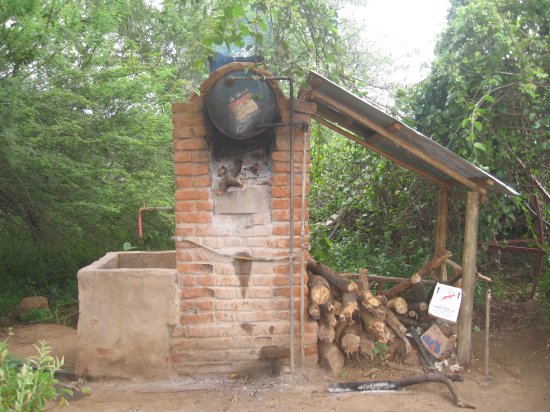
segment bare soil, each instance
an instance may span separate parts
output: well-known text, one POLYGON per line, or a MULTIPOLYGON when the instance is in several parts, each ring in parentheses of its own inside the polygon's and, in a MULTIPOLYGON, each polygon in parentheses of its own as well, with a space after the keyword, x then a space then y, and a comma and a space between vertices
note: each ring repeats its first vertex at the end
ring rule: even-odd
MULTIPOLYGON (((423 372, 419 369, 390 363, 367 364, 350 361, 338 379, 317 368, 298 370, 275 377, 221 377, 211 378, 181 377, 172 381, 140 383, 118 382, 86 382, 91 394, 69 400, 69 406, 62 407, 52 403, 47 409, 53 411, 106 411, 128 412, 163 411, 265 411, 270 410, 317 411, 445 411, 457 409, 454 405, 450 394, 444 385, 435 383, 416 385, 397 392, 375 393, 328 393, 327 388, 332 381, 392 379, 423 372)), ((511 411, 550 411, 550 332, 539 327, 541 318, 528 303, 521 308, 522 318, 509 322, 510 307, 496 302, 490 343, 490 375, 484 375, 484 332, 475 332, 473 348, 474 359, 469 369, 463 372, 464 381, 456 384, 461 396, 482 411, 506 412, 511 411)), ((57 357, 65 356, 65 368, 73 369, 76 357, 76 330, 62 325, 15 325, 15 334, 9 341, 10 350, 20 357, 34 354, 33 344, 41 340, 47 341, 57 357)), ((0 333, 0 340, 7 332, 4 328, 0 333)))

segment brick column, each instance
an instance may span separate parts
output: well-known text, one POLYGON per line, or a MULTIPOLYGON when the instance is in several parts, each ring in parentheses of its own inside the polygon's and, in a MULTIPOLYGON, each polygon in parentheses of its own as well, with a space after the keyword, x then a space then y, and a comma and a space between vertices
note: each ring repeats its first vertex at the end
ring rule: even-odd
MULTIPOLYGON (((253 257, 272 258, 287 256, 290 243, 289 218, 289 186, 290 158, 289 127, 276 127, 274 147, 261 166, 270 174, 269 184, 258 187, 263 196, 269 196, 268 206, 257 213, 233 211, 216 211, 215 180, 218 159, 213 159, 209 135, 211 129, 205 108, 205 97, 211 84, 227 72, 249 66, 241 63, 234 63, 219 69, 202 85, 201 96, 193 95, 187 103, 173 103, 174 170, 176 181, 176 235, 188 237, 220 253, 186 242, 177 242, 177 267, 181 289, 180 321, 173 333, 171 344, 171 356, 174 371, 181 374, 234 372, 253 367, 269 366, 260 357, 261 349, 269 345, 288 349, 290 340, 289 319, 289 265, 287 260, 245 262, 233 259, 234 255, 245 253, 253 257)), ((295 142, 294 243, 297 257, 294 262, 295 330, 295 343, 299 344, 300 248, 302 162, 304 139, 303 134, 297 130, 295 142)), ((317 350, 316 322, 308 322, 305 329, 306 357, 316 363, 317 350)), ((275 85, 282 122, 288 121, 288 102, 275 85)), ((233 192, 221 196, 239 196, 238 190, 234 188, 233 192)), ((298 346, 295 353, 300 354, 298 346)))

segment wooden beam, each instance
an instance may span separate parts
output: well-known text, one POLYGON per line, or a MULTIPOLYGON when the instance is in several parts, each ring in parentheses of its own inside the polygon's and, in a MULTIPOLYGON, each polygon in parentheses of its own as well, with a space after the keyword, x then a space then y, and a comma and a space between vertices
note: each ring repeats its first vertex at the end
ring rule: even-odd
POLYGON ((358 113, 346 106, 323 94, 317 90, 313 90, 312 95, 314 99, 319 100, 343 113, 346 113, 356 121, 362 124, 387 138, 391 141, 427 163, 433 166, 462 184, 482 194, 486 194, 486 189, 454 170, 450 168, 441 161, 433 158, 423 151, 417 148, 394 134, 387 131, 384 127, 380 126, 373 121, 358 113))
MULTIPOLYGON (((459 274, 461 274, 463 270, 462 266, 449 259, 448 259, 444 262, 448 265, 455 271, 459 274)), ((476 272, 476 276, 477 278, 486 282, 492 282, 492 279, 489 277, 481 274, 480 272, 476 272)), ((448 283, 451 284, 452 286, 452 283, 448 283)))
MULTIPOLYGON (((440 255, 446 248, 446 242, 448 223, 448 206, 449 192, 445 190, 441 190, 439 194, 438 205, 437 226, 436 231, 435 252, 435 256, 440 255)), ((442 263, 436 272, 436 278, 441 281, 447 280, 447 269, 445 263, 442 263)))
MULTIPOLYGON (((458 192, 454 191, 449 193, 450 198, 463 201, 467 201, 467 193, 465 192, 458 192)), ((487 194, 480 194, 480 202, 484 204, 486 204, 488 200, 488 198, 487 194)), ((451 181, 450 179, 446 181, 451 181)))
POLYGON ((424 171, 406 163, 395 157, 394 156, 383 151, 346 130, 339 127, 318 116, 314 116, 314 119, 323 125, 331 129, 357 143, 365 147, 405 168, 410 170, 415 173, 424 177, 435 184, 446 190, 451 190, 452 188, 449 184, 435 177, 430 175, 424 171))
POLYGON ((458 328, 457 353, 458 361, 461 365, 466 366, 470 364, 472 355, 471 350, 472 318, 473 311, 474 293, 476 278, 476 263, 477 237, 479 213, 479 193, 473 192, 468 192, 467 198, 463 253, 462 262, 463 271, 461 284, 462 288, 462 299, 460 309, 460 315, 458 321, 458 328))

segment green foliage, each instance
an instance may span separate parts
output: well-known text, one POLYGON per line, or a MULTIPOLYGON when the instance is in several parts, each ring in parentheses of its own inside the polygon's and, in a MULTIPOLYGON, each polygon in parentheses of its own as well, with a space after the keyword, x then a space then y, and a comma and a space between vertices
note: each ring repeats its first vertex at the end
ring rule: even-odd
POLYGON ((395 276, 405 276, 429 257, 432 249, 432 238, 428 235, 419 236, 419 229, 426 233, 432 230, 433 218, 429 205, 418 202, 411 202, 411 196, 425 187, 425 182, 377 155, 350 141, 323 129, 314 127, 312 133, 312 150, 310 202, 312 255, 317 259, 339 270, 351 271, 366 267, 373 273, 395 276))
POLYGON ((374 343, 374 347, 373 352, 375 357, 379 360, 381 361, 385 359, 385 356, 389 349, 387 345, 387 344, 379 342, 380 341, 375 341, 374 343))
POLYGON ((33 309, 21 315, 20 318, 21 320, 29 322, 49 323, 55 321, 55 317, 51 310, 47 309, 33 309))
POLYGON ((76 293, 76 271, 109 250, 117 249, 130 237, 140 248, 172 248, 173 217, 164 214, 147 225, 148 239, 140 241, 136 239, 137 211, 144 201, 154 204, 171 204, 173 200, 170 110, 170 102, 178 100, 192 88, 189 82, 200 80, 200 72, 189 68, 188 61, 194 59, 195 48, 186 54, 181 41, 195 41, 165 23, 182 18, 190 20, 198 14, 191 6, 166 4, 167 10, 161 10, 140 1, 93 2, 83 1, 21 1, 4 3, 0 9, 0 174, 0 277, 7 295, 13 295, 15 304, 21 296, 40 293, 54 299, 76 293), (182 71, 186 73, 185 82, 180 80, 182 71))
MULTIPOLYGON (((436 58, 429 77, 408 92, 402 92, 400 100, 403 108, 411 114, 415 126, 445 146, 510 184, 521 192, 521 197, 511 199, 500 195, 491 197, 480 216, 480 239, 536 238, 532 200, 534 190, 531 174, 547 187, 550 182, 547 168, 550 116, 550 100, 548 92, 548 74, 550 70, 548 22, 550 18, 550 3, 546 0, 511 1, 471 0, 467 1, 454 1, 449 16, 449 25, 442 34, 436 49, 436 58)), ((549 204, 542 204, 543 218, 548 222, 550 215, 549 204)))
POLYGON ((72 393, 67 389, 62 389, 60 394, 55 385, 59 383, 54 376, 55 372, 61 369, 64 360, 54 359, 50 354, 50 349, 45 342, 40 342, 39 346, 34 345, 39 355, 30 357, 22 363, 7 350, 6 342, 2 341, 0 345, 0 406, 2 411, 31 412, 44 410, 47 400, 54 400, 60 395, 72 393))
POLYGON ((137 238, 137 211, 144 202, 160 206, 173 204, 173 176, 170 102, 184 100, 206 76, 207 57, 222 48, 233 47, 244 53, 263 53, 267 65, 274 73, 293 75, 299 80, 311 66, 336 74, 344 61, 353 61, 339 36, 338 2, 285 0, 200 1, 165 0, 161 2, 138 0, 94 1, 82 0, 4 1, 0 6, 0 223, 0 280, 2 284, 0 313, 5 314, 25 295, 43 294, 53 301, 76 295, 76 271, 110 250, 114 250, 127 243, 139 249, 164 249, 173 247, 174 218, 170 213, 154 213, 146 217, 144 238, 137 238))
POLYGON ((322 69, 337 67, 336 62, 343 53, 338 30, 338 18, 334 2, 317 0, 231 0, 231 1, 211 1, 212 29, 204 42, 212 51, 233 50, 237 52, 262 55, 269 69, 281 75, 289 75, 301 77, 313 66, 322 69), (220 45, 224 46, 221 50, 220 45))

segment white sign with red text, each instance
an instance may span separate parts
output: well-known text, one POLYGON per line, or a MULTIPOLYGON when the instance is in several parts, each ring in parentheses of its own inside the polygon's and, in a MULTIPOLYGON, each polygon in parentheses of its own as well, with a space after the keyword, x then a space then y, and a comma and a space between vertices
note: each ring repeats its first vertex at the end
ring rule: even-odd
POLYGON ((452 322, 456 322, 460 307, 462 296, 462 289, 443 284, 437 283, 435 287, 434 293, 429 305, 428 311, 430 315, 452 322))

